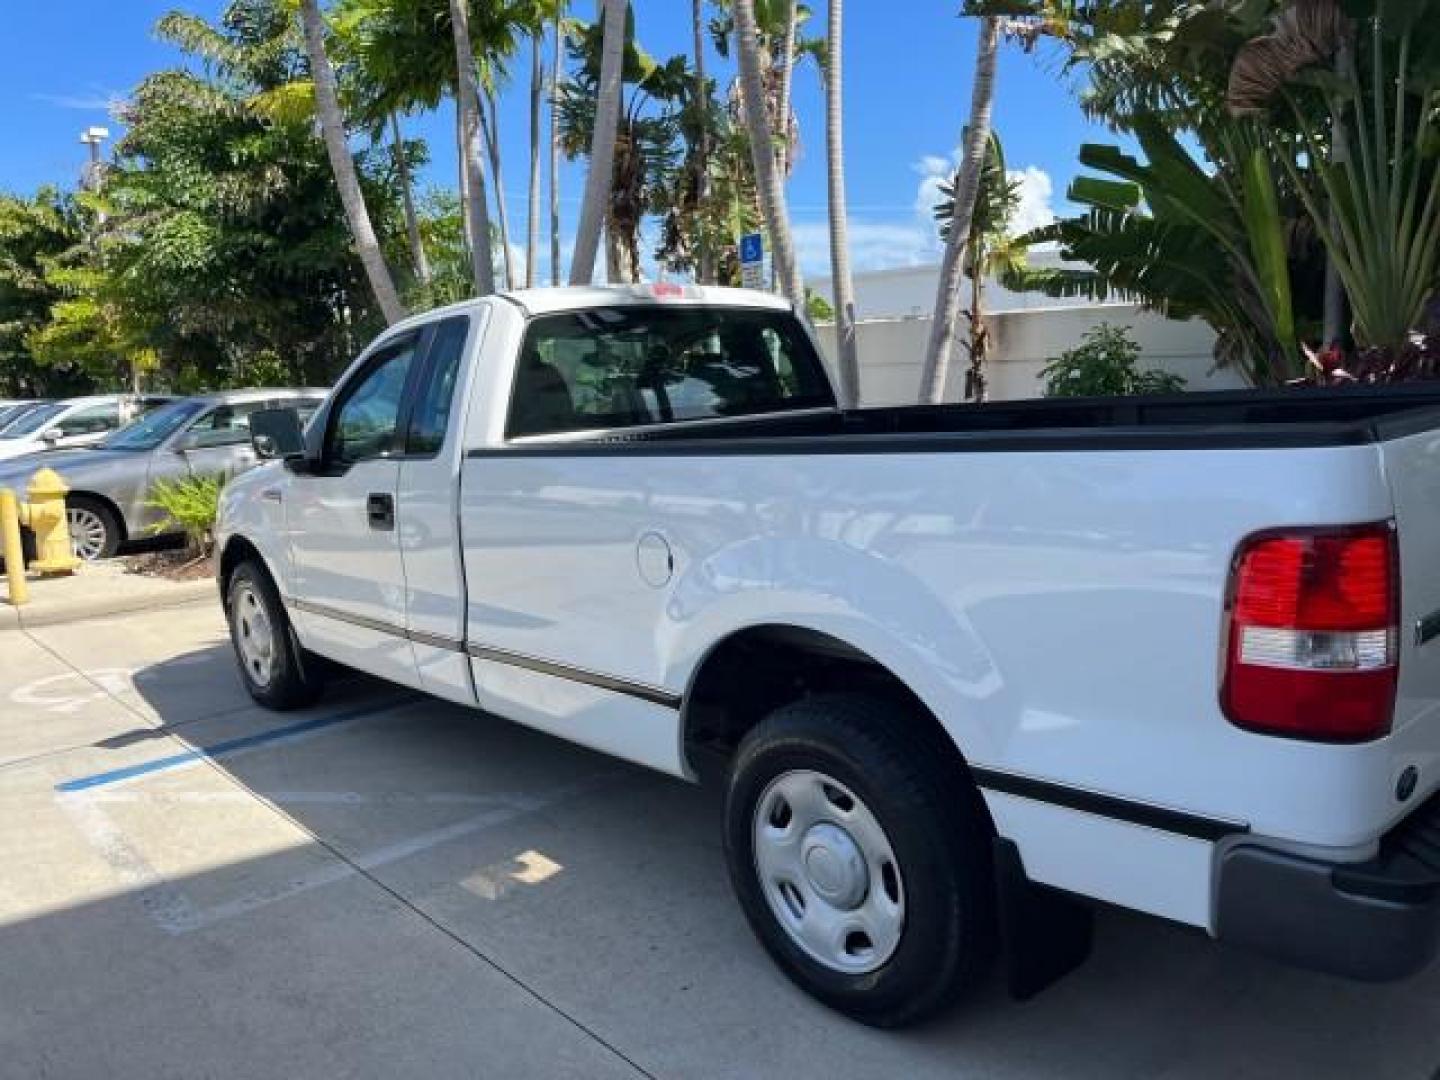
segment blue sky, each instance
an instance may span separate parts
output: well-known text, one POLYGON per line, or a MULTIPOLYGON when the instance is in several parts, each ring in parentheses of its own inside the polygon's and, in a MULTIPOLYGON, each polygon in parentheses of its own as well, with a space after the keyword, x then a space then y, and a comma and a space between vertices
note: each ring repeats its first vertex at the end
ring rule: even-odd
MULTIPOLYGON (((858 270, 931 261, 937 257, 933 230, 918 207, 932 203, 934 183, 946 173, 967 112, 976 32, 974 21, 955 17, 959 0, 937 3, 897 0, 885 4, 868 1, 846 5, 846 149, 853 257, 858 270)), ((147 72, 182 62, 178 54, 151 34, 157 17, 176 6, 208 15, 219 12, 221 0, 11 0, 0 45, 0 128, 5 136, 0 162, 0 190, 28 192, 45 183, 74 184, 86 151, 76 137, 85 126, 102 122, 119 132, 106 115, 109 102, 123 97, 147 72)), ((1011 169, 1026 171, 1026 217, 1037 221, 1051 211, 1065 212, 1064 189, 1076 171, 1076 151, 1083 141, 1108 139, 1107 132, 1086 122, 1058 73, 1055 55, 1028 56, 1007 45, 1001 61, 995 117, 1011 169)), ((802 133, 801 159, 787 190, 806 274, 828 273, 822 95, 815 71, 805 67, 797 74, 795 101, 802 133)), ((506 182, 515 230, 523 235, 527 108, 524 86, 517 82, 501 102, 506 182)), ((678 0, 635 0, 639 41, 651 54, 661 58, 690 49, 689 3, 678 0)), ((447 115, 412 119, 409 133, 428 138, 434 158, 427 181, 454 186, 453 120, 447 115)), ((574 224, 583 177, 580 166, 567 166, 562 173, 562 216, 567 236, 574 224)), ((823 32, 824 0, 814 0, 813 34, 823 32)), ((590 18, 595 0, 577 0, 575 14, 590 18)), ((728 77, 730 68, 711 53, 710 70, 728 77)))

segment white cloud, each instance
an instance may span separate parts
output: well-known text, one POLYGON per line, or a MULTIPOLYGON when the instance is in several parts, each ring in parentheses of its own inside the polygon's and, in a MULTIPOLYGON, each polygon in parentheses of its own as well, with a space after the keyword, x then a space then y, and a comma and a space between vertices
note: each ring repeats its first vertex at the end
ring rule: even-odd
POLYGON ((1053 194, 1053 181, 1049 174, 1033 165, 1021 170, 1009 170, 1007 174, 1011 180, 1019 183, 1019 204, 1012 222, 1012 232, 1017 235, 1025 233, 1054 221, 1056 217, 1051 201, 1053 194))
MULTIPOLYGON (((947 157, 928 153, 912 163, 918 179, 909 219, 880 220, 851 217, 849 227, 852 268, 858 272, 939 262, 943 251, 933 214, 935 205, 941 201, 940 185, 949 181, 961 162, 962 150, 956 149, 947 157)), ((1020 187, 1020 202, 1011 228, 1016 235, 1053 221, 1053 180, 1043 169, 1033 165, 1007 173, 1020 187)), ((792 228, 803 274, 808 277, 828 277, 830 273, 828 224, 823 221, 796 223, 792 228)))
MULTIPOLYGON (((1012 233, 1018 235, 1053 221, 1056 215, 1051 204, 1053 196, 1053 180, 1046 171, 1031 164, 1022 169, 1008 169, 1007 175, 1011 181, 1019 183, 1020 200, 1011 228, 1012 233)), ((933 209, 943 198, 939 187, 950 180, 958 169, 963 158, 963 148, 955 148, 948 158, 935 155, 925 155, 912 165, 920 177, 914 201, 916 217, 933 223, 933 209)))
POLYGON ((96 90, 79 94, 56 94, 40 92, 30 94, 30 99, 63 109, 88 112, 99 112, 114 116, 120 106, 124 104, 124 95, 117 91, 96 90))
MULTIPOLYGON (((852 270, 857 272, 904 266, 922 265, 939 259, 939 249, 933 230, 920 221, 884 222, 858 219, 852 216, 848 224, 848 237, 852 270)), ((803 275, 809 277, 828 277, 831 271, 828 222, 794 223, 792 231, 803 275)))

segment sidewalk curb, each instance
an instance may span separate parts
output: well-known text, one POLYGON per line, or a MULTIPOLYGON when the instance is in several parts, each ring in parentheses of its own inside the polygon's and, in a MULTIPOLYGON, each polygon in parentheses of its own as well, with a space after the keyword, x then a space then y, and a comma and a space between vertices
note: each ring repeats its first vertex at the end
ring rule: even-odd
POLYGON ((12 626, 22 629, 35 629, 91 619, 144 612, 158 611, 210 602, 218 604, 218 595, 214 581, 208 579, 186 582, 163 582, 163 588, 114 596, 88 597, 80 600, 54 603, 29 604, 18 609, 7 602, 0 604, 0 630, 12 626))

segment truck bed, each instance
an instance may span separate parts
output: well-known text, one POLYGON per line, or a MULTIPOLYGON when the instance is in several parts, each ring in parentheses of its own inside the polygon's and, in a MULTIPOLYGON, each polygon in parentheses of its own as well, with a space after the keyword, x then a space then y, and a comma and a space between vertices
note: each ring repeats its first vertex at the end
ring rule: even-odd
POLYGON ((1380 442, 1440 426, 1440 381, 1397 386, 1205 392, 1122 398, 1061 398, 978 404, 876 408, 761 417, 733 421, 689 423, 510 447, 501 451, 551 454, 613 452, 620 443, 630 452, 723 454, 936 452, 953 451, 1095 450, 1344 446, 1380 442))

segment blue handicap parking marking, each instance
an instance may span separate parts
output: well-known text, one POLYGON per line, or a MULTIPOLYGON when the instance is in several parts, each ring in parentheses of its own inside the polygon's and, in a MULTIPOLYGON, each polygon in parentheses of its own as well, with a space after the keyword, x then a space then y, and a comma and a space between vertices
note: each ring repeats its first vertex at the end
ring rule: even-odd
POLYGON ((254 747, 287 739, 384 712, 419 699, 413 698, 391 699, 382 705, 372 705, 228 740, 136 764, 65 781, 56 785, 55 790, 61 793, 85 791, 141 776, 171 769, 204 759, 214 759, 254 747))

